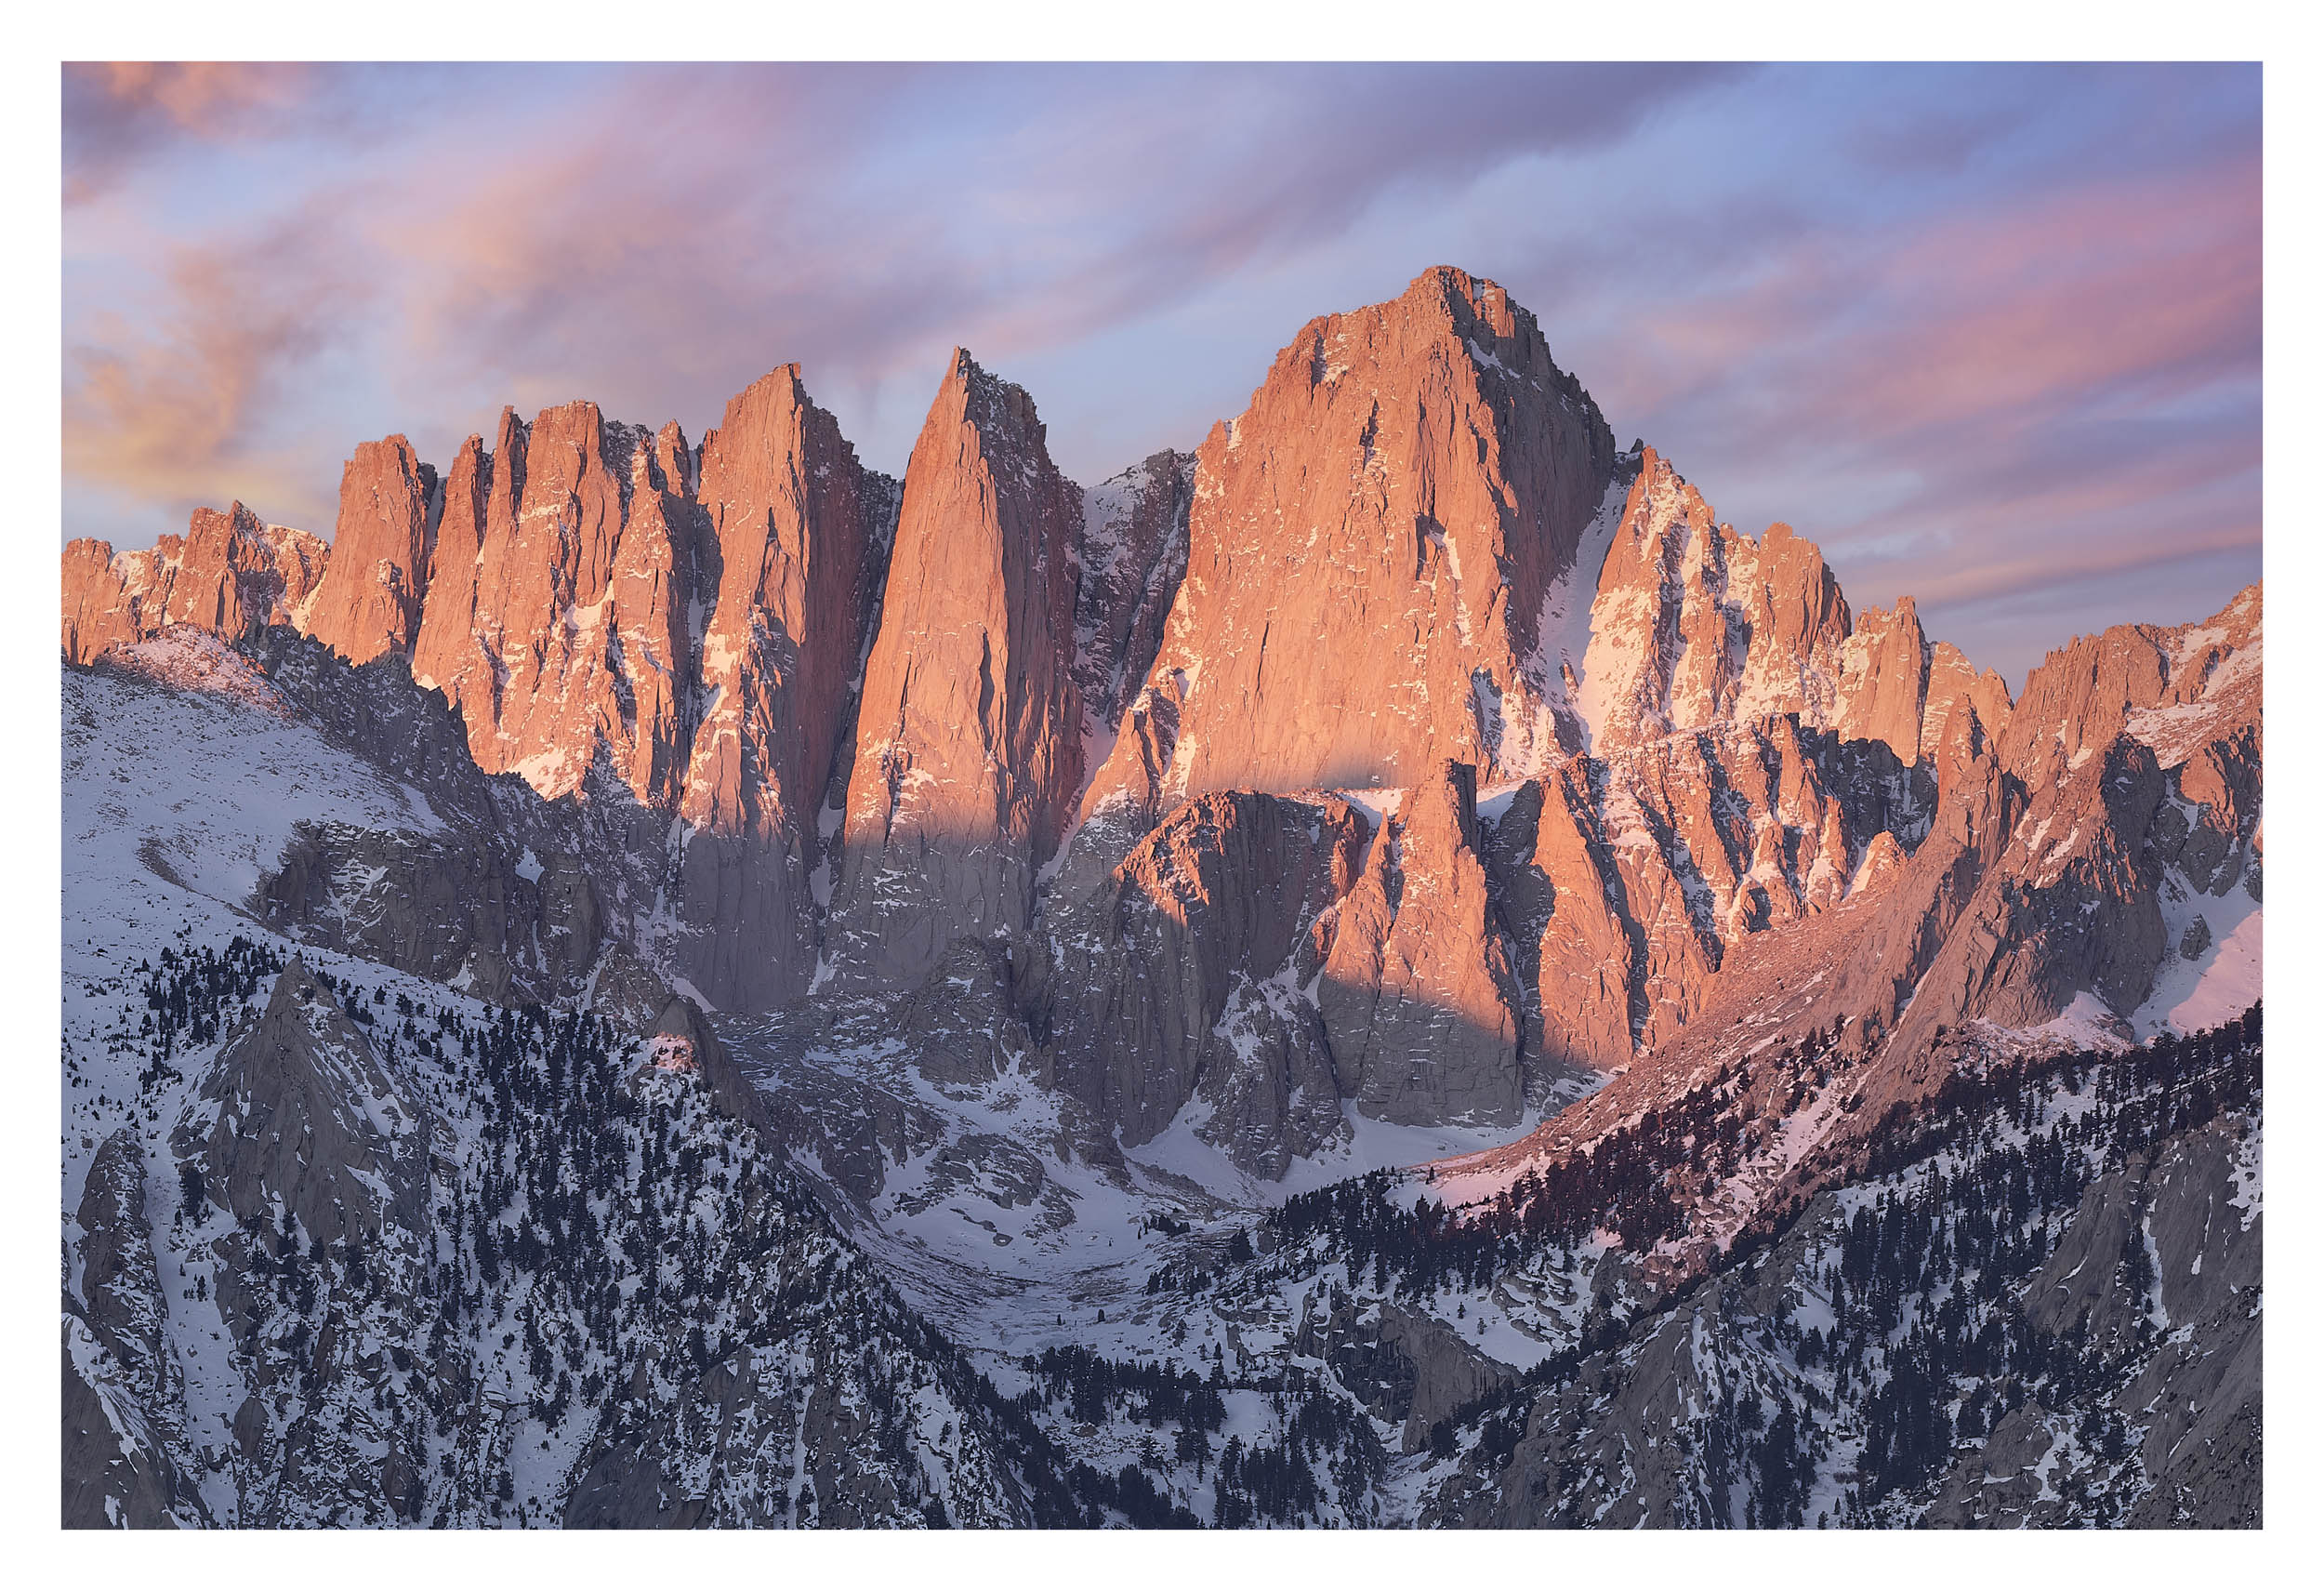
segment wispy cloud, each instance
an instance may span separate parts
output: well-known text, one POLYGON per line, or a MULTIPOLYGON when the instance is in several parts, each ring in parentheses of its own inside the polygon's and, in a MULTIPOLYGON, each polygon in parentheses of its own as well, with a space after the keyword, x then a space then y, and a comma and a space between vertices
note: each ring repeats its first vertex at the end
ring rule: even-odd
POLYGON ((1501 276, 1623 431, 1657 441, 1735 518, 1786 518, 1829 542, 1857 601, 1914 590, 1962 605, 2068 567, 2117 572, 2180 547, 2249 546, 2256 534, 2258 277, 2257 76, 2210 68, 1729 69, 1566 66, 1119 66, 67 68, 67 517, 146 540, 198 497, 244 496, 278 516, 327 516, 339 457, 357 438, 400 429, 441 453, 498 409, 590 395, 626 418, 704 424, 749 378, 795 358, 873 463, 899 468, 945 349, 965 342, 1005 373, 1034 366, 1054 448, 1084 471, 1124 462, 1091 448, 1092 420, 1124 456, 1199 434, 1189 394, 1227 413, 1302 318, 1388 291, 1439 259, 1501 276))
POLYGON ((66 471, 177 508, 199 497, 304 496, 298 480, 312 465, 268 456, 264 444, 278 407, 297 403, 293 378, 327 351, 367 298, 369 284, 341 255, 331 221, 312 216, 287 218, 263 234, 232 245, 186 244, 167 250, 161 305, 149 318, 109 317, 98 323, 98 336, 68 347, 64 435, 66 471))
POLYGON ((64 117, 64 200, 69 206, 94 197, 134 161, 173 139, 213 140, 257 136, 286 128, 306 100, 317 73, 300 64, 111 62, 66 64, 63 69, 64 117))

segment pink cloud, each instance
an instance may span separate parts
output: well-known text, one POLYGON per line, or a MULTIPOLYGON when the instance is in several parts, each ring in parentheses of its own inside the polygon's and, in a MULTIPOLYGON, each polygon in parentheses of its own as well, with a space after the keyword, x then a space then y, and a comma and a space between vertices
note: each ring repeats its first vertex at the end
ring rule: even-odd
POLYGON ((313 518, 326 503, 306 485, 312 463, 266 449, 259 439, 291 374, 329 346, 367 289, 340 258, 328 222, 294 217, 239 246, 183 245, 167 251, 164 272, 165 313, 149 326, 107 325, 103 339, 68 347, 63 432, 65 471, 175 506, 242 497, 271 513, 313 518), (251 270, 253 259, 270 261, 268 272, 251 270))
POLYGON ((65 133, 65 202, 70 206, 86 201, 111 183, 129 161, 174 136, 213 140, 257 134, 278 127, 307 100, 316 75, 314 69, 297 64, 208 62, 104 62, 64 64, 65 133))
POLYGON ((1783 517, 1827 543, 1858 604, 1906 591, 1961 603, 2068 567, 2129 567, 2257 534, 2258 155, 2223 78, 2202 139, 2121 134, 2126 103, 2145 115, 2145 82, 2066 72, 1965 95, 1916 78, 1892 114, 1874 73, 1814 79, 1848 85, 1846 111, 1792 110, 1748 79, 1703 93, 1703 77, 1643 70, 1235 68, 1169 70, 840 67, 589 70, 387 69, 329 78, 158 69, 68 76, 68 186, 112 149, 109 198, 69 213, 68 474, 89 487, 166 500, 271 491, 326 505, 338 459, 358 437, 404 429, 436 457, 498 410, 590 396, 629 420, 709 422, 729 392, 793 358, 874 463, 897 468, 944 350, 962 342, 1004 374, 1032 365, 1044 414, 1065 440, 1095 412, 1129 457, 1228 412, 1305 315, 1360 303, 1442 257, 1499 276, 1529 306, 1622 434, 1654 440, 1738 523, 1783 517), (155 233, 188 170, 223 198, 205 234, 155 233), (171 262, 143 305, 117 286, 154 256, 171 262), (99 271, 77 317, 73 272, 86 258, 99 271), (1197 357, 1235 377, 1187 377, 1197 357))

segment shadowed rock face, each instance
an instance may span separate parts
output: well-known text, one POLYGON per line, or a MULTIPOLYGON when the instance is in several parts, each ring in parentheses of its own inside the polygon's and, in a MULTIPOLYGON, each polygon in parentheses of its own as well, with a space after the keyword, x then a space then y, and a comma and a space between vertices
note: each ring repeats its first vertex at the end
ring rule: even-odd
POLYGON ((1073 672, 1091 730, 1110 737, 1118 725, 1129 696, 1140 688, 1161 643, 1163 630, 1186 567, 1188 521, 1195 489, 1196 457, 1165 449, 1083 493, 1082 535, 1076 550, 1076 648, 1073 672))
POLYGON ((1297 1354, 1325 1360, 1340 1382, 1374 1418, 1401 1425, 1400 1449, 1412 1453, 1426 1445, 1430 1426, 1457 1410, 1515 1382, 1515 1372, 1464 1343, 1450 1326, 1424 1312, 1406 1309, 1384 1301, 1363 1309, 1350 1300, 1301 1319, 1289 1345, 1297 1354))
POLYGON ((157 1437, 148 1416, 101 1344, 67 1298, 62 1319, 61 1398, 61 1525, 65 1530, 185 1528, 206 1523, 198 1492, 157 1437))
POLYGON ((62 1523, 66 1529, 108 1528, 150 1529, 209 1523, 201 1497, 172 1456, 183 1441, 183 1373, 176 1361, 153 1246, 145 1186, 145 1151, 136 1131, 125 1127, 108 1137, 91 1162, 78 1210, 81 1304, 67 1293, 64 1322, 63 1476, 62 1523))
POLYGON ((1293 1154, 1311 1154, 1344 1133, 1337 1080, 1310 991, 1329 939, 1322 921, 1355 884, 1369 828, 1363 815, 1339 798, 1296 799, 1241 792, 1198 798, 1170 815, 1086 899, 1050 912, 1027 947, 1029 967, 1019 998, 1048 1034, 1046 1077, 1134 1147, 1152 1139, 1197 1096, 1213 1106, 1198 1132, 1248 1171, 1279 1177, 1293 1154))
POLYGON ((206 1125, 198 1116, 180 1125, 176 1147, 181 1156, 199 1155, 209 1194, 239 1219, 271 1214, 276 1198, 306 1232, 328 1243, 366 1237, 389 1224, 414 1230, 424 1219, 431 1124, 387 1073, 367 1039, 301 962, 293 958, 280 975, 263 1014, 250 1029, 226 1047, 201 1096, 216 1109, 206 1125))
POLYGON ((182 1375, 168 1351, 167 1319, 149 1225, 143 1147, 133 1129, 123 1128, 105 1140, 90 1166, 75 1220, 80 1227, 81 1293, 86 1303, 83 1319, 118 1368, 121 1389, 148 1408, 165 1408, 180 1395, 182 1375))
POLYGON ((925 976, 956 936, 1018 934, 1032 919, 1036 873, 1060 842, 1081 776, 1082 707, 1072 675, 1075 588, 1072 553, 1081 528, 1079 497, 1050 462, 1033 400, 957 351, 911 457, 878 629, 865 671, 842 841, 844 859, 830 930, 832 961, 843 987, 906 987, 925 976))
POLYGON ((603 945, 603 908, 579 856, 557 854, 527 864, 517 855, 482 849, 462 840, 386 833, 331 824, 307 829, 285 850, 279 867, 263 876, 256 903, 264 920, 287 928, 294 924, 354 955, 444 983, 502 1004, 554 998, 582 985, 603 945))

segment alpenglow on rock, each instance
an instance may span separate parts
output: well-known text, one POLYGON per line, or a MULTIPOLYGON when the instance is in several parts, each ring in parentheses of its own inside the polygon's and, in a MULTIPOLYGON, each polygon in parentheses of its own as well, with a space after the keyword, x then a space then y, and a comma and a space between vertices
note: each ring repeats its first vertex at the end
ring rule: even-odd
POLYGON ((1156 1526, 2257 1524, 2261 1506, 2261 590, 2175 629, 2126 624, 2053 651, 2019 696, 1928 633, 1914 601, 1854 610, 1815 544, 1780 524, 1743 536, 1643 443, 1624 452, 1498 287, 1440 269, 1395 302, 1315 322, 1199 455, 1162 449, 1086 490, 1057 473, 1032 399, 955 351, 902 483, 866 470, 790 365, 751 383, 697 444, 569 403, 469 436, 441 479, 395 437, 350 461, 337 548, 234 507, 142 553, 76 542, 63 561, 61 1512, 68 1526, 1156 1526))
POLYGON ((400 434, 359 445, 343 471, 337 526, 331 552, 302 629, 358 665, 390 652, 408 652, 419 630, 429 549, 439 503, 435 468, 419 461, 407 440, 400 434))
POLYGON ((836 865, 818 818, 829 784, 846 771, 844 736, 896 518, 896 482, 862 467, 831 415, 813 404, 794 364, 774 371, 730 402, 721 425, 706 436, 699 463, 705 566, 717 569, 717 591, 702 631, 696 728, 680 813, 693 830, 680 886, 696 939, 689 974, 704 994, 722 1004, 763 1004, 804 990, 814 969, 816 902, 812 873, 836 865), (740 935, 723 931, 735 921, 755 925, 740 935))
POLYGON ((991 376, 957 349, 912 454, 879 622, 865 677, 842 841, 845 866, 832 908, 831 955, 843 985, 912 985, 937 964, 955 937, 1021 933, 1032 920, 1037 872, 1057 847, 1081 779, 1082 700, 1072 677, 1075 585, 1071 553, 1082 527, 1079 495, 1050 462, 1037 409, 1024 390, 991 376))
POLYGON ((1514 1122, 1522 1112, 1525 1092, 1518 1048, 1523 1002, 1510 946, 1488 893, 1475 800, 1475 769, 1449 761, 1416 788, 1373 846, 1363 876, 1340 906, 1319 989, 1323 1021, 1344 1087, 1367 1116, 1397 1123, 1514 1122))
POLYGON ((197 508, 185 537, 165 536, 152 549, 115 554, 108 543, 81 537, 67 544, 61 561, 61 650, 72 662, 88 664, 110 646, 147 640, 172 625, 188 624, 237 640, 266 625, 294 623, 324 573, 328 548, 321 538, 304 531, 263 523, 238 500, 225 512, 197 508))
POLYGON ((1585 650, 1571 657, 1573 699, 1590 750, 1603 756, 1722 722, 1747 724, 1772 715, 1794 714, 1804 728, 1837 728, 1848 738, 1883 741, 1908 764, 1929 759, 1953 769, 1969 749, 1994 740, 2008 721, 2009 696, 1998 674, 1972 672, 1955 649, 1928 643, 1910 598, 1853 617, 1840 585, 1816 547, 1779 522, 1755 541, 1718 520, 1701 494, 1651 447, 1645 447, 1592 583, 1585 650))
POLYGON ((1175 802, 1210 789, 1397 787, 1429 776, 1433 762, 1454 756, 1499 777, 1554 762, 1571 734, 1559 728, 1560 688, 1539 668, 1544 614, 1557 582, 1573 576, 1585 533, 1618 476, 1613 435, 1580 385, 1555 365, 1534 318, 1496 285, 1442 266, 1422 273, 1396 301, 1313 320, 1279 355, 1243 416, 1215 427, 1198 452, 1188 562, 1159 653, 1081 807, 1093 871, 1116 859, 1175 802))

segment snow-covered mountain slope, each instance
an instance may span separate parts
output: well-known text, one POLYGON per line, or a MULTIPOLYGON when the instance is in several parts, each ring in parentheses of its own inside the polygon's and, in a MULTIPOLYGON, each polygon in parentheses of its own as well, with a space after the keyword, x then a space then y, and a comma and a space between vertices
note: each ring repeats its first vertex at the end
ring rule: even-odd
MULTIPOLYGON (((1511 1447, 1511 1391, 1583 1410, 1578 1366, 1652 1378, 1672 1289, 1757 1285, 1739 1266, 1876 1169, 1833 1154, 1879 1074, 1872 1057, 1746 1045, 1699 1094, 1632 1114, 1578 1186, 1554 1158, 1462 1157, 1513 1129, 1390 1128, 1342 1104, 1343 1138, 1255 1179, 1203 1136, 1190 1109, 1144 1144, 1114 1143, 1049 1081, 1005 961, 964 950, 933 989, 798 1028, 776 1017, 720 1026, 762 1092, 730 1118, 681 1044, 634 1047, 596 1020, 514 1016, 438 983, 268 933, 244 893, 322 824, 440 842, 463 822, 378 768, 238 654, 182 636, 95 670, 68 670, 66 1462, 86 1522, 1517 1522, 1534 1505, 1494 1500, 1491 1478, 1512 1461, 1576 1472, 1554 1508, 1695 1523, 1974 1518, 1923 1445, 1903 1451, 1882 1374, 1922 1373, 1921 1360, 1852 1347, 1869 1367, 1845 1416, 1829 1371, 1714 1332, 1767 1424, 1722 1392, 1665 1428, 1663 1405, 1614 1402, 1573 1416, 1584 1433, 1643 1419, 1635 1439, 1713 1457, 1654 1478, 1606 1466, 1606 1450, 1511 1447), (342 1123, 321 1154, 250 1123, 342 1123), (1771 1456, 1784 1409, 1808 1479, 1783 1480, 1771 1456), (1505 1208, 1519 1235, 1553 1187, 1549 1241, 1492 1235, 1505 1208), (1397 1163, 1439 1161, 1425 1176, 1332 1182, 1397 1163), (1786 1203, 1804 1165, 1827 1174, 1817 1202, 1786 1203), (772 1240, 787 1258, 763 1274, 746 1257, 772 1240), (701 1275, 727 1279, 717 1296, 689 1294, 701 1275), (1864 1463, 1874 1435, 1890 1444, 1881 1471, 1864 1463)), ((2006 1517, 2087 1521, 2215 1505, 2237 1495, 2239 1404, 2221 1410, 2204 1503, 2128 1403, 2062 1385, 2027 1414, 1961 1372, 1949 1420, 1974 1417, 2031 1455, 2006 1517)), ((2119 1372, 2143 1396, 2241 1353, 2222 1317, 2199 1313, 2119 1372)), ((2059 1052, 1987 1023, 1948 1050, 1952 1076, 2059 1052)), ((2229 1198, 2257 1209, 2257 1139, 2248 1127, 2224 1151, 2229 1198)), ((2026 1085, 2041 1120, 2083 1120, 2088 1084, 2026 1085)), ((2172 876, 2217 883, 2232 853, 2200 850, 2172 876)), ((2073 1321, 2004 1323, 2031 1356, 2073 1321)), ((1849 936, 1847 903, 1792 932, 1849 936)), ((2083 1199, 2100 1221, 2133 1192, 2083 1199)))
MULTIPOLYGON (((248 909, 262 875, 275 867, 303 823, 333 820, 390 832, 429 833, 441 827, 424 796, 329 743, 237 655, 202 637, 144 643, 131 651, 127 669, 63 671, 62 1022, 67 1055, 102 1054, 122 998, 139 985, 131 970, 180 943, 219 944, 255 930, 248 909)), ((73 1129, 69 1089, 63 1195, 70 1209, 100 1134, 73 1129)))
MULTIPOLYGON (((1740 535, 1653 449, 1627 451, 1501 288, 1435 269, 1397 300, 1304 327, 1234 423, 1085 492, 1055 471, 1032 397, 955 351, 905 483, 867 472, 789 366, 753 385, 698 447, 572 404, 470 441, 442 479, 399 437, 359 448, 334 562, 240 510, 155 556, 67 553, 62 1205, 66 1509, 75 1522, 1483 1524, 2242 1520, 2257 1451, 2251 1298, 2161 1293, 2086 1383, 2056 1368, 2089 1341, 2029 1288, 2066 1254, 2135 1257, 2123 1230, 2198 1183, 2256 1213, 2264 856, 2260 588, 2198 625, 2121 625, 2053 652, 2018 696, 1923 630, 1913 603, 1855 611, 1815 545, 1781 527, 1740 535), (2203 1383, 2202 1459, 2142 1403, 2203 1383), (1916 1397, 1952 1425, 1898 1423, 1916 1397)), ((2240 1279, 2257 1245, 2204 1246, 2173 1215, 2150 1231, 2154 1266, 2240 1279)), ((2119 1303, 2090 1272, 2069 1291, 2102 1327, 2119 1303)))
POLYGON ((271 935, 244 911, 252 883, 306 821, 425 831, 437 823, 424 799, 349 757, 251 677, 229 672, 232 691, 183 690, 110 670, 67 673, 67 855, 63 1163, 68 1524, 1080 1522, 1034 1436, 1017 1428, 956 1350, 909 1311, 712 1088, 690 1043, 646 1045, 596 1016, 512 1014, 422 979, 271 935))

